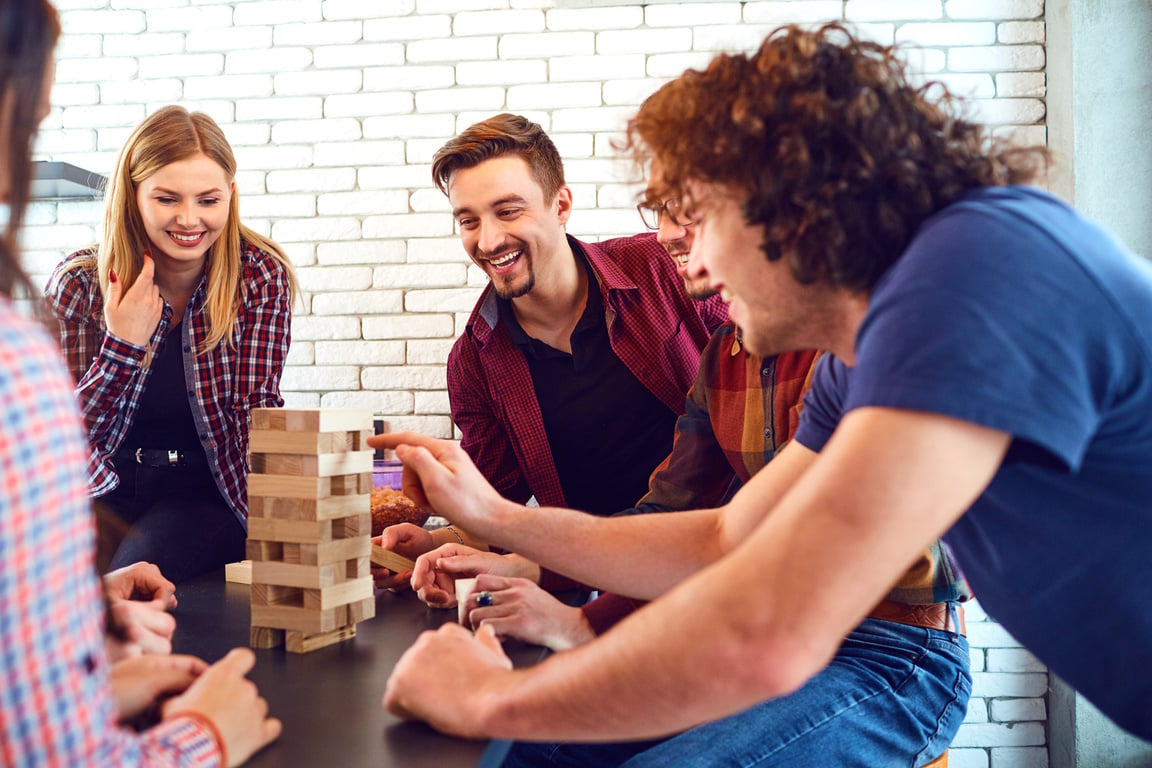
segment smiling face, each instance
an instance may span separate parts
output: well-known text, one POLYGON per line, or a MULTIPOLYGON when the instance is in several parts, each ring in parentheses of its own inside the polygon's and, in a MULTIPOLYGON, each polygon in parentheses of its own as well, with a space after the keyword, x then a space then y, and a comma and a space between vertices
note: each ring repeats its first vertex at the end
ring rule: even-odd
POLYGON ((152 255, 161 269, 167 263, 174 265, 201 261, 226 227, 234 184, 221 166, 203 153, 190 158, 169 164, 138 184, 136 192, 137 203, 146 233, 153 247, 152 255))
POLYGON ((565 245, 564 226, 571 214, 571 191, 565 186, 560 188, 553 200, 546 200, 542 189, 532 176, 528 163, 517 155, 503 155, 455 172, 448 183, 448 195, 461 235, 463 245, 470 258, 487 273, 498 296, 508 300, 527 295, 541 278, 547 279, 565 245))

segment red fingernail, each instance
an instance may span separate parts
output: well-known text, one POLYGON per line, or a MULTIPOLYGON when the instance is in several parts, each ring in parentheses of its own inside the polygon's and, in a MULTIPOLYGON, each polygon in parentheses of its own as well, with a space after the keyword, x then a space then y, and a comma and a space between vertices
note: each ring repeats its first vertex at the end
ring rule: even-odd
POLYGON ((109 278, 110 282, 113 283, 117 282, 117 277, 115 272, 114 269, 110 269, 109 278))

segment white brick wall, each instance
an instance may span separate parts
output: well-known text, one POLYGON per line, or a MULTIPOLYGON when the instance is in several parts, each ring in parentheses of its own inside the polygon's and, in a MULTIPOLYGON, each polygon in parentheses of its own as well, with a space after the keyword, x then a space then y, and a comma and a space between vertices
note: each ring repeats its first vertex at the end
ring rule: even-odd
MULTIPOLYGON (((64 22, 53 110, 37 143, 37 155, 107 173, 127 132, 151 110, 173 101, 203 110, 219 120, 239 155, 242 211, 247 222, 280 241, 298 265, 304 290, 293 321, 294 340, 282 386, 290 406, 370 406, 396 428, 453 436, 444 384, 444 360, 485 280, 461 252, 444 199, 432 186, 429 165, 433 151, 455 132, 500 110, 520 111, 545 125, 565 155, 578 206, 569 231, 592 240, 638 230, 627 166, 614 158, 608 144, 645 96, 688 66, 703 66, 714 51, 754 47, 776 24, 848 19, 873 39, 905 45, 909 61, 925 75, 975 99, 973 114, 1035 140, 1044 140, 1045 50, 1043 0, 780 0, 556 8, 550 0, 189 0, 56 0, 64 22)), ((953 768, 1046 768, 1046 670, 975 606, 968 607, 968 628, 973 647, 974 698, 950 756, 953 768)), ((44 200, 31 207, 26 235, 26 264, 40 283, 62 256, 96 238, 101 206, 90 202, 44 200)))

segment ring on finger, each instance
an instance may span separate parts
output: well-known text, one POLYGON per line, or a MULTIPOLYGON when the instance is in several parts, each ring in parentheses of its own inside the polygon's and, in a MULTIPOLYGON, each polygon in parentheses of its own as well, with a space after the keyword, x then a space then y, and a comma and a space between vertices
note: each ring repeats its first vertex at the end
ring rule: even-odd
POLYGON ((477 605, 481 607, 487 607, 493 605, 493 597, 490 591, 481 591, 477 596, 477 605))

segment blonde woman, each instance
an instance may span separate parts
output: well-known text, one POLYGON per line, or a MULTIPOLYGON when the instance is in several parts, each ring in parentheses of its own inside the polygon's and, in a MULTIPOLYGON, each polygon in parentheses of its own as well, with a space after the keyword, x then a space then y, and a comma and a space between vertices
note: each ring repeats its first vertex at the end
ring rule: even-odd
POLYGON ((250 408, 282 406, 279 382, 290 341, 290 311, 295 284, 291 263, 277 245, 240 223, 234 154, 218 125, 208 116, 171 105, 152 114, 132 133, 120 154, 106 192, 103 241, 74 253, 57 267, 45 292, 59 319, 62 346, 77 387, 92 450, 89 471, 90 494, 102 502, 101 538, 111 544, 110 569, 142 560, 153 562, 175 583, 243 557, 247 510, 245 489, 250 408))

